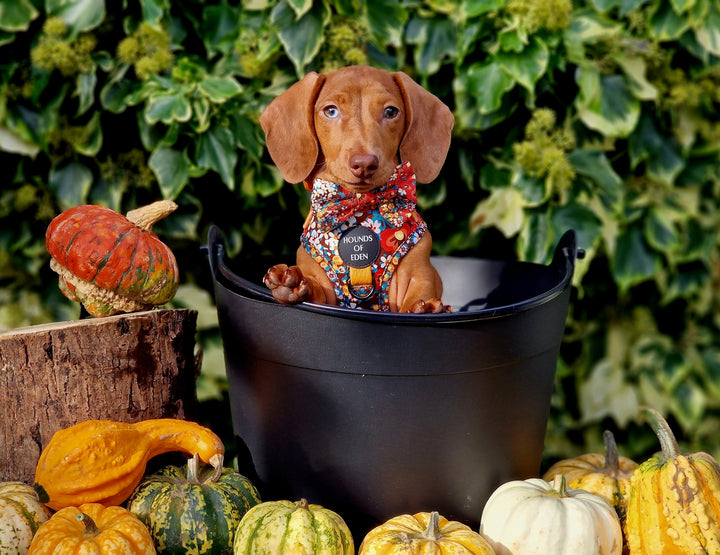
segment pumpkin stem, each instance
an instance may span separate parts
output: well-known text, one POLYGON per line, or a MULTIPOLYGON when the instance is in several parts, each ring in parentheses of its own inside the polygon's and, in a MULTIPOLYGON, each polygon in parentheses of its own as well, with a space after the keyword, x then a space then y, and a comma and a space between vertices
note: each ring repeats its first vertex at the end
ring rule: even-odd
POLYGON ((439 540, 442 536, 439 525, 439 514, 436 510, 430 513, 429 520, 426 529, 423 531, 422 536, 424 538, 435 541, 439 540))
POLYGON ((603 437, 605 449, 605 455, 604 470, 609 471, 611 475, 619 469, 619 457, 616 442, 613 433, 608 430, 604 430, 603 437))
POLYGON ((178 206, 175 202, 168 200, 161 200, 139 208, 130 211, 126 214, 126 218, 132 223, 144 231, 149 232, 154 224, 176 210, 178 206))
POLYGON ((84 533, 87 535, 95 536, 99 533, 99 529, 93 519, 88 515, 80 511, 75 517, 75 519, 83 524, 85 528, 84 533))
POLYGON ((567 486, 567 482, 565 476, 562 474, 558 474, 554 476, 552 484, 553 492, 549 492, 560 497, 568 497, 567 486))
POLYGON ((679 455, 679 447, 674 435, 669 425, 659 412, 649 407, 642 408, 642 415, 651 427, 659 439, 662 451, 663 462, 675 458, 679 455))
POLYGON ((297 507, 301 509, 308 509, 309 505, 307 499, 303 498, 301 498, 300 501, 296 502, 297 507))

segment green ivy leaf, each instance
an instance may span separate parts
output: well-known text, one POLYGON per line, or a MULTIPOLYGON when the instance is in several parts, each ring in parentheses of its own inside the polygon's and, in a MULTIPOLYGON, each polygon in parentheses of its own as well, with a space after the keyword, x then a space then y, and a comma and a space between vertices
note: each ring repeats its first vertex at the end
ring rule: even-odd
POLYGON ((235 180, 234 171, 238 160, 238 156, 233 135, 231 131, 226 127, 214 126, 204 133, 197 137, 196 156, 195 162, 198 166, 216 171, 230 190, 234 190, 235 186, 235 180))
POLYGON ((160 26, 163 18, 170 8, 168 0, 140 0, 140 4, 142 9, 142 19, 156 27, 160 26))
POLYGON ((672 41, 677 39, 688 30, 689 24, 687 20, 676 13, 669 3, 660 2, 656 10, 650 19, 649 23, 652 35, 658 42, 672 41))
POLYGON ((644 59, 640 56, 628 55, 624 53, 618 55, 614 58, 623 70, 629 81, 628 83, 633 95, 640 100, 656 100, 658 95, 656 87, 649 82, 646 75, 647 65, 644 59))
POLYGON ((500 52, 495 56, 496 61, 513 79, 527 90, 531 98, 534 98, 536 82, 547 72, 549 57, 549 51, 546 45, 540 39, 535 39, 519 53, 511 52, 500 52))
POLYGON ((552 242, 552 238, 551 227, 549 221, 549 213, 543 209, 536 211, 529 211, 526 217, 526 224, 522 229, 518 238, 517 251, 521 260, 541 264, 547 262, 547 258, 552 242))
POLYGON ((429 19, 416 16, 409 21, 406 32, 406 42, 419 46, 415 50, 415 67, 424 76, 435 74, 440 68, 443 60, 447 58, 453 58, 457 49, 457 28, 452 20, 444 18, 429 19))
POLYGON ((592 368, 589 378, 579 385, 578 392, 583 422, 599 421, 606 417, 611 417, 623 428, 636 417, 639 407, 639 401, 632 385, 626 381, 622 366, 604 358, 592 368))
POLYGON ((137 95, 141 87, 135 80, 125 78, 126 73, 131 66, 126 63, 120 70, 111 77, 101 90, 100 95, 100 102, 102 107, 107 110, 114 113, 121 113, 130 106, 134 105, 137 101, 137 95))
POLYGON ((34 19, 38 17, 39 13, 30 0, 12 0, 0 2, 0 30, 7 31, 13 33, 27 30, 34 19))
POLYGON ((683 429, 688 430, 694 429, 701 420, 706 409, 707 403, 707 396, 702 387, 693 379, 688 380, 684 380, 670 397, 675 416, 683 429))
POLYGON ((89 122, 84 127, 84 132, 80 140, 70 141, 75 151, 85 156, 92 157, 96 156, 102 146, 103 138, 102 128, 100 124, 100 112, 96 111, 93 115, 89 122))
POLYGON ((591 45, 599 42, 608 43, 618 39, 622 32, 622 25, 589 9, 573 10, 570 27, 563 33, 563 39, 567 53, 568 60, 578 64, 586 64, 586 45, 591 45))
POLYGON ((255 160, 259 160, 263 154, 264 148, 264 144, 258 138, 258 132, 257 125, 251 119, 244 115, 240 114, 235 114, 231 121, 231 124, 235 139, 235 143, 246 152, 249 156, 255 160))
POLYGON ((40 148, 36 145, 19 136, 11 130, 0 125, 0 151, 19 154, 35 158, 40 151, 40 148))
POLYGON ((576 81, 580 89, 579 95, 574 99, 578 114, 585 125, 610 137, 627 137, 636 127, 640 114, 640 103, 633 95, 625 78, 619 75, 613 75, 601 76, 598 70, 594 68, 579 67, 576 72, 576 81))
POLYGON ((610 203, 614 204, 619 200, 622 192, 623 183, 621 178, 615 171, 603 151, 588 149, 577 149, 568 154, 568 159, 578 174, 592 181, 598 185, 610 203))
POLYGON ((705 50, 716 57, 720 57, 720 12, 717 3, 711 3, 707 16, 702 19, 700 25, 694 29, 696 39, 705 50))
POLYGON ((591 209, 586 206, 575 201, 572 201, 567 204, 554 209, 551 214, 551 221, 555 236, 560 237, 568 230, 575 230, 577 237, 577 243, 581 248, 588 249, 597 244, 601 237, 602 227, 602 222, 591 209))
POLYGON ((202 34, 203 42, 208 52, 221 52, 230 54, 236 40, 240 24, 237 11, 234 7, 226 4, 222 4, 214 6, 208 6, 203 9, 203 32, 202 34))
POLYGON ((238 84, 236 80, 230 77, 206 77, 198 86, 198 90, 213 102, 218 103, 222 103, 242 92, 242 87, 238 84))
POLYGON ((313 4, 313 0, 285 0, 295 13, 296 19, 300 19, 304 15, 311 9, 313 4))
POLYGON ((367 23, 370 31, 380 44, 386 44, 397 48, 402 45, 405 26, 408 20, 408 12, 401 3, 394 0, 367 0, 367 23))
POLYGON ((515 83, 511 76, 496 62, 492 62, 486 65, 476 64, 471 65, 465 73, 461 73, 454 82, 455 93, 467 99, 467 108, 483 114, 489 114, 500 109, 503 95, 514 87, 515 83))
POLYGON ((63 211, 73 207, 85 204, 93 181, 93 175, 90 169, 86 166, 78 162, 71 162, 63 166, 53 167, 50 171, 48 185, 57 198, 59 206, 63 211))
POLYGON ((711 273, 703 262, 697 261, 695 263, 679 265, 676 269, 669 277, 668 282, 663 292, 662 303, 669 303, 677 299, 688 299, 694 296, 701 295, 706 291, 712 296, 711 292, 713 285, 713 277, 711 273))
POLYGON ((603 12, 607 12, 615 8, 619 8, 619 15, 623 16, 628 13, 636 11, 644 4, 650 0, 592 0, 592 3, 596 9, 603 12))
POLYGON ((547 180, 531 176, 519 169, 513 177, 512 184, 513 188, 520 192, 524 200, 528 206, 537 206, 546 200, 549 191, 548 188, 547 180))
POLYGON ((619 234, 616 240, 612 262, 613 277, 622 291, 626 291, 632 286, 652 278, 657 272, 661 264, 660 256, 649 248, 644 238, 643 230, 637 226, 633 226, 619 234))
POLYGON ((696 0, 670 0, 673 9, 676 13, 680 15, 689 10, 692 9, 696 2, 696 0))
POLYGON ((105 18, 106 13, 105 0, 45 0, 45 7, 48 16, 60 17, 67 25, 70 36, 74 37, 81 32, 90 30, 99 26, 105 18))
POLYGON ((669 186, 673 186, 677 177, 685 167, 685 161, 674 138, 670 136, 664 136, 658 131, 652 118, 648 115, 643 115, 635 132, 629 137, 628 146, 633 170, 642 162, 646 162, 646 172, 655 179, 669 186))
POLYGON ((673 221, 672 213, 659 207, 651 207, 644 221, 645 238, 650 246, 659 251, 676 251, 680 245, 680 235, 673 221))
POLYGON ((77 76, 75 96, 76 95, 78 99, 78 108, 76 116, 84 115, 93 105, 95 98, 95 89, 97 82, 97 76, 95 72, 82 73, 77 76))
POLYGON ((524 222, 524 211, 526 204, 519 191, 513 188, 498 188, 491 191, 490 196, 478 203, 470 217, 470 230, 474 233, 484 228, 495 227, 501 231, 505 237, 513 237, 521 230, 524 222))
POLYGON ((506 0, 462 0, 460 9, 466 18, 470 19, 486 13, 502 9, 506 5, 506 0))
POLYGON ((186 153, 165 147, 162 147, 155 150, 151 155, 148 162, 149 166, 154 172, 159 183, 163 198, 171 200, 176 198, 185 186, 189 178, 189 174, 190 164, 186 153))
POLYGON ((185 122, 189 121, 192 115, 192 108, 190 103, 184 94, 178 94, 155 96, 149 99, 145 111, 145 118, 148 123, 153 124, 160 121, 166 124, 170 124, 175 121, 180 122, 185 122))
POLYGON ((329 17, 329 9, 325 3, 318 3, 298 20, 295 12, 288 3, 283 1, 276 5, 271 14, 271 21, 275 28, 279 38, 299 77, 304 75, 306 66, 317 54, 323 42, 323 28, 329 17))

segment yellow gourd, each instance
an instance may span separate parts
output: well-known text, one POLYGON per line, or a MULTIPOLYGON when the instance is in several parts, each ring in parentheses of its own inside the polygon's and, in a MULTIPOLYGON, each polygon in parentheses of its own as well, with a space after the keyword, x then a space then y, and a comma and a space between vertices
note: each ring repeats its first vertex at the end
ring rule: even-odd
POLYGON ((634 470, 638 467, 638 463, 629 458, 618 455, 616 443, 612 432, 606 430, 603 435, 605 454, 590 453, 559 461, 551 466, 543 476, 544 480, 551 482, 556 475, 563 474, 570 488, 584 490, 601 496, 615 509, 622 525, 624 523, 630 486, 630 480, 634 470))
POLYGON ((151 419, 132 424, 101 420, 89 420, 56 432, 42 452, 37 466, 34 486, 41 501, 53 509, 93 502, 105 505, 119 505, 127 499, 141 480, 149 459, 160 454, 175 451, 197 454, 201 460, 217 468, 222 468, 224 453, 223 443, 212 431, 196 423, 175 419, 151 419))
POLYGON ((373 529, 366 535, 360 546, 358 555, 478 555, 495 555, 495 551, 481 535, 460 522, 448 520, 436 512, 424 512, 413 515, 401 515, 393 518, 373 529))
POLYGON ((662 451, 660 455, 643 462, 633 475, 628 503, 626 526, 627 541, 631 555, 658 555, 662 554, 683 555, 716 554, 720 552, 720 467, 715 459, 707 453, 681 454, 676 440, 668 424, 658 412, 652 409, 644 409, 644 416, 659 438, 662 451))

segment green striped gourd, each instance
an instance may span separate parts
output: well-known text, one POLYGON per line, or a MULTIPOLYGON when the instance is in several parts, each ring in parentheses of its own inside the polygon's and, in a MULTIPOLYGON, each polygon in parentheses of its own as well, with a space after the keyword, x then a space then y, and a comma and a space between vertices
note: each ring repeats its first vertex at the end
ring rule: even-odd
POLYGON ((186 469, 169 465, 144 478, 128 500, 128 510, 139 518, 148 528, 154 540, 158 555, 229 555, 233 553, 233 543, 235 531, 243 515, 252 507, 260 503, 258 492, 250 480, 230 468, 199 467, 198 457, 194 456, 188 463, 186 469))
POLYGON ((26 554, 34 536, 40 525, 48 520, 50 512, 39 500, 33 488, 26 484, 19 482, 5 482, 0 484, 0 553, 7 555, 12 554, 22 555, 26 554))
POLYGON ((304 498, 297 503, 285 500, 264 502, 250 509, 242 519, 235 534, 234 555, 247 555, 264 553, 276 555, 292 555, 300 553, 307 555, 354 555, 354 545, 350 531, 342 518, 336 513, 319 505, 309 504, 304 498))

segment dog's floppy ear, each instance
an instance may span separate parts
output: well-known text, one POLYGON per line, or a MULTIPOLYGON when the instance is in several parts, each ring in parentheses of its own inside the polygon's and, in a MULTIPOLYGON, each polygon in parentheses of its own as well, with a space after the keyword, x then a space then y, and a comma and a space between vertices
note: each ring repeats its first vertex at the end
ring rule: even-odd
POLYGON ((314 104, 324 80, 322 76, 314 72, 310 72, 271 102, 258 119, 266 135, 266 143, 271 157, 286 181, 293 183, 298 183, 306 179, 315 167, 319 152, 319 148, 314 127, 314 104))
POLYGON ((401 161, 410 161, 419 182, 427 183, 435 179, 439 173, 445 160, 450 144, 454 119, 451 111, 442 101, 419 85, 403 72, 397 72, 392 75, 400 89, 405 105, 406 117, 405 132, 399 148, 401 161))

